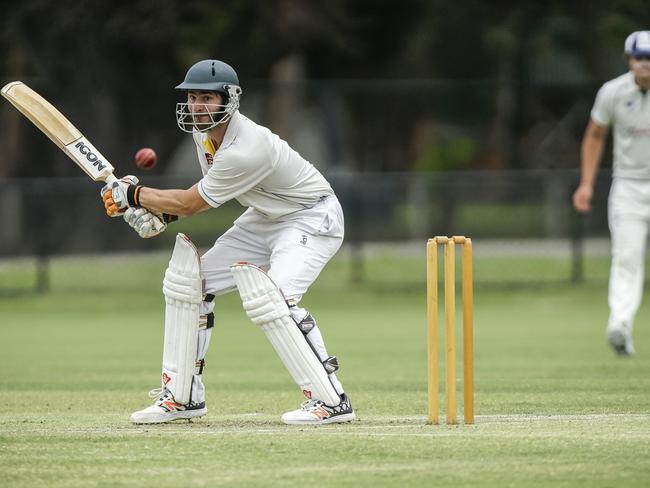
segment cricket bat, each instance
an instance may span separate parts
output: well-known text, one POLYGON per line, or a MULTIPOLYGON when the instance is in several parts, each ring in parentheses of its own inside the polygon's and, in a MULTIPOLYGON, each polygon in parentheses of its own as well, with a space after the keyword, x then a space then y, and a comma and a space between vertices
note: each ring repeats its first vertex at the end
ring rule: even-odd
POLYGON ((53 142, 62 150, 91 178, 95 181, 102 181, 110 184, 117 180, 113 173, 115 169, 69 120, 44 98, 20 81, 14 81, 7 84, 1 89, 1 93, 10 103, 33 123, 53 142))

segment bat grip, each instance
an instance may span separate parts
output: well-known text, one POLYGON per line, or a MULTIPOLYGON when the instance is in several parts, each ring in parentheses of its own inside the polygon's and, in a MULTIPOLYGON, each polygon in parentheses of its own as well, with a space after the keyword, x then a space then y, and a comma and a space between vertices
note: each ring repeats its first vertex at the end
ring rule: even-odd
POLYGON ((114 175, 113 173, 110 173, 104 180, 107 185, 111 185, 118 180, 114 175))

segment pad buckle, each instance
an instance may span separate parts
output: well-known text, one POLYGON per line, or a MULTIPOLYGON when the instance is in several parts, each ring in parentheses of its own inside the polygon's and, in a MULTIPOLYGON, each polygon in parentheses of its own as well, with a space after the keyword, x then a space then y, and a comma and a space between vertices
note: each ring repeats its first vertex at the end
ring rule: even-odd
POLYGON ((200 375, 204 372, 203 371, 205 364, 205 360, 203 359, 201 360, 197 360, 195 363, 195 373, 196 375, 200 375))
POLYGON ((298 324, 298 327, 305 336, 314 328, 316 324, 315 319, 310 315, 312 314, 307 314, 307 316, 298 324))
POLYGON ((199 322, 198 325, 199 329, 209 329, 213 327, 214 327, 214 313, 212 312, 205 315, 201 315, 199 318, 199 322))
POLYGON ((334 356, 330 356, 332 357, 329 357, 324 361, 322 363, 328 375, 333 373, 337 371, 339 368, 338 359, 334 356))

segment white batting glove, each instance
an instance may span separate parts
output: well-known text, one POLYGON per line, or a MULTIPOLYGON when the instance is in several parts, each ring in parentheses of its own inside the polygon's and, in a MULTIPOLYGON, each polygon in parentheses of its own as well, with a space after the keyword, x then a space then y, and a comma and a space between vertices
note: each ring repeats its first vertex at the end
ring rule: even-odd
POLYGON ((110 217, 122 216, 127 208, 138 207, 137 200, 137 195, 139 191, 138 185, 139 180, 136 176, 128 175, 110 184, 103 185, 100 193, 107 213, 110 217))
POLYGON ((155 215, 146 209, 142 208, 137 209, 131 208, 127 208, 123 215, 124 220, 143 238, 149 238, 153 237, 166 229, 166 224, 155 215), (154 222, 157 224, 155 228, 160 230, 154 230, 154 222))
POLYGON ((144 208, 127 208, 124 214, 124 220, 143 238, 151 238, 163 232, 167 227, 167 222, 172 221, 164 216, 156 214, 144 208))

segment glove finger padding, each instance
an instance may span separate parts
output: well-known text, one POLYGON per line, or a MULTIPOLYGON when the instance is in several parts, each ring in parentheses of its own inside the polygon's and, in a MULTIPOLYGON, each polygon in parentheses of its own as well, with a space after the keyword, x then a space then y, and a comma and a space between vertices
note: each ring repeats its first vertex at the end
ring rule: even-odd
POLYGON ((106 214, 110 217, 115 217, 120 216, 124 213, 125 209, 120 208, 116 203, 113 198, 113 194, 112 189, 108 189, 105 193, 104 191, 102 198, 104 203, 106 214))
POLYGON ((124 212, 123 217, 124 219, 130 226, 135 228, 135 223, 142 215, 148 213, 147 209, 141 208, 129 208, 124 212))
POLYGON ((150 238, 155 236, 161 233, 166 229, 167 225, 162 222, 157 216, 150 214, 151 218, 145 221, 138 227, 136 229, 142 238, 150 238))
POLYGON ((104 203, 107 215, 111 217, 121 216, 129 206, 127 199, 127 188, 132 185, 136 185, 139 183, 139 179, 133 175, 128 175, 109 185, 109 184, 104 185, 100 191, 100 194, 104 203))
POLYGON ((143 238, 150 238, 155 236, 164 231, 167 226, 162 217, 144 208, 132 209, 134 208, 128 208, 124 213, 124 220, 143 238))
POLYGON ((154 214, 152 212, 145 209, 138 209, 141 210, 145 210, 142 212, 136 212, 134 215, 134 220, 133 224, 134 228, 138 229, 143 227, 146 225, 151 225, 151 221, 155 218, 154 214))

